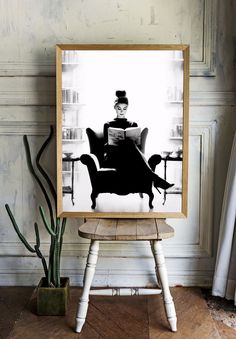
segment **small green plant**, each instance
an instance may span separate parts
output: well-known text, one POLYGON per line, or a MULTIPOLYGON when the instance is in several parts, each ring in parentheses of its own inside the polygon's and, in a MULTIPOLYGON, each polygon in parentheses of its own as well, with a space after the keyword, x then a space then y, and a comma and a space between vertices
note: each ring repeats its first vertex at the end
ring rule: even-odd
POLYGON ((60 287, 60 263, 62 246, 66 223, 66 218, 63 219, 56 217, 56 204, 57 198, 56 191, 49 176, 43 168, 40 163, 41 156, 53 137, 53 126, 50 126, 50 134, 41 147, 36 157, 36 167, 46 182, 47 186, 44 185, 40 177, 36 172, 33 166, 32 162, 30 149, 27 137, 24 134, 23 139, 28 167, 30 172, 33 176, 38 184, 42 192, 46 202, 50 219, 49 221, 45 214, 43 207, 39 205, 39 211, 43 224, 50 236, 51 240, 48 260, 48 264, 40 249, 40 236, 38 224, 35 221, 34 228, 36 241, 34 246, 32 247, 21 232, 14 217, 8 204, 4 205, 16 232, 22 242, 29 251, 36 254, 41 259, 48 287, 60 287), (54 209, 51 202, 47 189, 50 191, 54 204, 54 209))

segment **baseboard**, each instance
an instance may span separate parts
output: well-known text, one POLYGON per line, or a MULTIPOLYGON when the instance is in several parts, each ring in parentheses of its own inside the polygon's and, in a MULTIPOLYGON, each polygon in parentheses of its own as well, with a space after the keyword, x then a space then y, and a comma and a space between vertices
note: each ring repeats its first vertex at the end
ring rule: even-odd
MULTIPOLYGON (((155 271, 155 266, 153 257, 144 257, 140 255, 140 257, 115 257, 100 256, 97 265, 93 285, 102 287, 106 286, 111 287, 115 286, 126 287, 147 287, 155 286, 156 282, 155 271)), ((169 279, 170 286, 182 285, 183 286, 210 286, 212 279, 214 267, 214 259, 211 257, 198 259, 200 258, 179 257, 173 258, 166 257, 166 263, 169 279)), ((9 256, 7 257, 0 257, 0 285, 11 286, 31 286, 37 285, 43 273, 41 262, 36 256, 9 256)), ((84 270, 87 256, 80 257, 74 256, 68 257, 62 257, 61 268, 61 275, 70 277, 71 285, 78 286, 82 286, 84 270)))
MULTIPOLYGON (((155 273, 144 274, 136 271, 126 272, 117 270, 108 272, 103 270, 96 270, 96 274, 93 281, 93 287, 155 287, 156 281, 155 273)), ((213 272, 199 271, 180 272, 174 271, 176 272, 169 272, 169 286, 184 286, 189 287, 191 286, 208 287, 212 285, 212 278, 213 272)), ((36 286, 43 274, 41 270, 19 270, 21 271, 4 272, 0 272, 0 286, 36 286)), ((82 286, 83 278, 83 270, 74 271, 64 270, 61 276, 66 276, 70 278, 70 282, 71 286, 82 286)))

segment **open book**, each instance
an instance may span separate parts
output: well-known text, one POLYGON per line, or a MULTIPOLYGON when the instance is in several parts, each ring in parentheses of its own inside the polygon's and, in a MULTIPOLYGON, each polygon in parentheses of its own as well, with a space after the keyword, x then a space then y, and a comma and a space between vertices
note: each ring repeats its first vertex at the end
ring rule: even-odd
POLYGON ((130 139, 134 141, 137 145, 140 145, 141 143, 141 128, 139 127, 131 127, 124 130, 124 129, 112 127, 109 127, 108 130, 108 145, 117 146, 121 140, 130 139))

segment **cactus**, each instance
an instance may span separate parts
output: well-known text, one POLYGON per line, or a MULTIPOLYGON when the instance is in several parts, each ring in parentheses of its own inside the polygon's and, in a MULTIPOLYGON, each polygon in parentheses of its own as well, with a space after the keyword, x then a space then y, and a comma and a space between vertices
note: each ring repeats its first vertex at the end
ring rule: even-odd
POLYGON ((30 172, 33 176, 38 184, 44 196, 50 218, 50 222, 48 219, 42 206, 39 206, 39 211, 43 224, 50 236, 51 240, 48 260, 48 264, 40 249, 40 235, 38 225, 36 222, 34 223, 35 239, 35 243, 34 247, 31 246, 20 230, 8 204, 5 205, 5 207, 13 226, 18 236, 26 248, 32 253, 34 253, 41 259, 48 287, 60 287, 60 263, 63 240, 66 224, 66 218, 58 218, 55 214, 57 197, 56 195, 56 191, 48 175, 41 165, 40 163, 40 159, 44 151, 50 142, 53 136, 53 126, 50 126, 50 134, 41 147, 36 157, 36 167, 45 180, 54 202, 54 209, 53 207, 48 192, 39 176, 34 169, 32 162, 30 149, 27 137, 24 134, 23 139, 28 167, 30 172))

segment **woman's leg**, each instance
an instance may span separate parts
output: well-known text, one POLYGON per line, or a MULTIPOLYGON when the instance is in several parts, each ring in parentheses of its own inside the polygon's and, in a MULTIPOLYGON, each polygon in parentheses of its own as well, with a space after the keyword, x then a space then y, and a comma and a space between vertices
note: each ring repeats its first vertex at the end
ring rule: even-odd
POLYGON ((144 176, 148 176, 152 178, 155 189, 159 187, 163 189, 167 189, 173 186, 175 184, 171 184, 157 175, 152 169, 146 159, 143 153, 141 152, 136 144, 128 140, 123 143, 119 149, 118 165, 120 170, 125 172, 129 175, 134 176, 137 174, 140 180, 140 172, 144 176))

